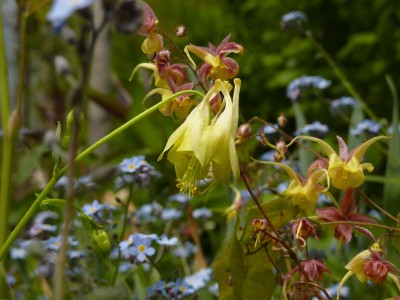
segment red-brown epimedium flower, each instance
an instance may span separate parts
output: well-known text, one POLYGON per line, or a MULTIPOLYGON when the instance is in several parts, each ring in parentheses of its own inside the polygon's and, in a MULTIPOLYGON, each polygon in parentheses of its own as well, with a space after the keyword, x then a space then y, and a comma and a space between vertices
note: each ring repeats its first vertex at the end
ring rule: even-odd
MULTIPOLYGON (((340 203, 339 208, 331 207, 316 209, 316 213, 319 218, 323 221, 329 222, 342 221, 348 221, 364 223, 376 223, 374 220, 357 212, 355 209, 356 208, 354 196, 354 192, 352 188, 347 188, 345 193, 340 203)), ((340 224, 335 227, 334 237, 339 240, 344 239, 348 244, 352 238, 352 232, 353 228, 369 236, 374 239, 372 235, 368 230, 363 227, 357 225, 347 224, 340 224)))

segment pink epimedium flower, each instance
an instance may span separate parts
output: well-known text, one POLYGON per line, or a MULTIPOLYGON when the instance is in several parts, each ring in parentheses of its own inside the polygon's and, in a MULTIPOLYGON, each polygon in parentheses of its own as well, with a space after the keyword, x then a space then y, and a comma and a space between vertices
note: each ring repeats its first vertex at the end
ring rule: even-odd
POLYGON ((154 81, 155 86, 160 88, 171 89, 171 86, 180 86, 185 84, 186 80, 185 65, 181 64, 170 64, 170 51, 164 49, 157 54, 152 62, 138 64, 133 70, 129 80, 131 80, 140 68, 144 68, 153 71, 154 81))
POLYGON ((372 172, 374 167, 371 163, 361 163, 364 155, 368 148, 374 143, 382 139, 387 139, 390 137, 382 136, 378 136, 370 139, 349 152, 346 144, 341 137, 337 136, 337 138, 339 145, 339 155, 333 150, 329 144, 320 139, 308 136, 298 136, 297 138, 316 142, 321 146, 328 157, 329 161, 328 168, 328 175, 334 187, 338 189, 345 189, 349 187, 354 188, 358 187, 363 184, 365 180, 364 172, 365 168, 368 172, 372 172))
POLYGON ((233 42, 229 42, 230 36, 231 35, 227 35, 218 47, 216 47, 210 43, 208 48, 199 46, 191 45, 186 46, 184 50, 195 67, 195 64, 192 59, 189 52, 193 53, 205 62, 200 68, 199 71, 199 76, 201 80, 205 80, 209 77, 213 80, 219 79, 224 80, 228 80, 234 78, 238 74, 239 70, 239 66, 236 61, 226 56, 230 53, 243 53, 244 49, 241 45, 233 42))
POLYGON ((311 235, 313 235, 315 239, 318 239, 318 237, 315 229, 311 222, 309 221, 305 218, 301 218, 297 220, 296 221, 292 227, 292 233, 294 237, 296 242, 300 248, 302 248, 306 246, 308 237, 311 235))
POLYGON ((398 288, 400 289, 399 278, 399 270, 391 263, 383 259, 384 251, 382 247, 379 243, 374 243, 370 248, 361 252, 351 259, 349 263, 345 267, 348 271, 342 279, 339 285, 337 295, 337 300, 339 300, 340 295, 340 291, 344 283, 354 274, 361 283, 365 283, 369 280, 374 283, 377 284, 383 283, 387 278, 387 276, 391 277, 395 282, 398 288))
POLYGON ((149 55, 153 55, 154 53, 163 49, 163 39, 161 35, 155 32, 156 28, 157 28, 158 20, 156 16, 151 8, 148 4, 143 2, 143 7, 144 17, 143 24, 138 33, 147 37, 142 44, 141 48, 144 53, 149 55))
MULTIPOLYGON (((350 188, 345 191, 344 197, 341 200, 339 208, 329 207, 318 209, 316 211, 317 216, 323 221, 331 222, 340 221, 351 221, 355 222, 370 223, 372 224, 377 223, 372 219, 356 212, 355 207, 356 209, 354 196, 353 189, 350 188)), ((372 234, 366 229, 360 226, 348 224, 340 224, 335 226, 335 230, 334 237, 339 240, 344 239, 348 244, 352 238, 352 232, 353 228, 373 238, 372 234)))

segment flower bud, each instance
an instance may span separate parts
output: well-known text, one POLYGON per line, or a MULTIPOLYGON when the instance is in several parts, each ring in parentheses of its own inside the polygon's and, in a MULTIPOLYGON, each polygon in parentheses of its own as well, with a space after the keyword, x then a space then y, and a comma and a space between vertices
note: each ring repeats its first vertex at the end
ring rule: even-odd
POLYGON ((177 27, 176 30, 176 36, 180 38, 185 36, 186 32, 186 27, 183 25, 181 25, 177 27))
POLYGON ((251 126, 247 123, 240 125, 237 131, 236 137, 240 142, 246 140, 251 137, 252 131, 251 126))
POLYGON ((108 259, 110 254, 111 248, 111 244, 108 237, 107 233, 102 229, 97 229, 93 231, 91 241, 92 246, 94 251, 100 256, 106 259, 108 259))
POLYGON ((278 123, 280 128, 281 128, 285 127, 287 123, 287 119, 285 115, 283 114, 285 113, 281 113, 277 120, 278 123))
POLYGON ((285 154, 287 153, 287 148, 286 144, 283 140, 279 140, 276 144, 276 150, 277 150, 274 154, 274 159, 276 162, 280 162, 281 161, 285 158, 285 154))

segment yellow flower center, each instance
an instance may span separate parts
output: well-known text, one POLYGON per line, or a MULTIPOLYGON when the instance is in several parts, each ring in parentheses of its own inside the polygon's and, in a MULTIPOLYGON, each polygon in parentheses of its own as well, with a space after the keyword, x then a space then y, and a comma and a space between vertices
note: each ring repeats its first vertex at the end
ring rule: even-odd
POLYGON ((146 249, 147 248, 143 245, 139 245, 138 248, 138 249, 140 252, 144 252, 146 249))
POLYGON ((134 170, 136 166, 134 165, 136 164, 129 164, 128 168, 131 170, 134 170))
POLYGON ((191 196, 198 193, 198 187, 200 182, 203 178, 202 172, 202 168, 198 160, 195 156, 196 155, 192 155, 186 170, 182 178, 178 178, 177 181, 177 188, 179 188, 180 193, 185 193, 191 196))

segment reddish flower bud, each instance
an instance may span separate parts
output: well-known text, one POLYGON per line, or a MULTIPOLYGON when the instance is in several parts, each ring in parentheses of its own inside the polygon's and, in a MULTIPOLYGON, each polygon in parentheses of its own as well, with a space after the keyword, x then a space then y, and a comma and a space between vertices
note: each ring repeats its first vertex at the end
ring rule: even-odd
POLYGON ((381 258, 379 254, 375 252, 371 251, 371 255, 372 254, 370 258, 365 260, 364 263, 364 269, 367 276, 370 281, 376 284, 378 284, 383 283, 386 279, 389 269, 387 262, 381 260, 381 258))
POLYGON ((251 137, 252 131, 251 126, 248 123, 240 125, 237 131, 236 137, 239 141, 243 141, 246 140, 251 137))

